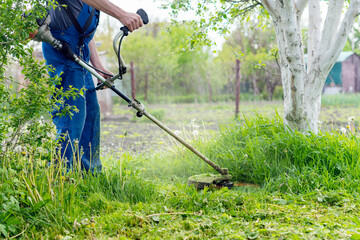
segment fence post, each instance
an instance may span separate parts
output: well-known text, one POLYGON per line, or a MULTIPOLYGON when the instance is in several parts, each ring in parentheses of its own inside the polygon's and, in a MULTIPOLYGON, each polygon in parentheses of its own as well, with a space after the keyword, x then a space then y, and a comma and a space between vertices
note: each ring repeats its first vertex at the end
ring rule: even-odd
POLYGON ((236 89, 235 94, 236 92, 236 101, 235 106, 236 104, 235 113, 235 118, 238 118, 239 116, 239 112, 240 96, 240 60, 238 59, 236 59, 236 89))
POLYGON ((213 94, 211 82, 210 77, 208 74, 207 76, 208 89, 209 93, 209 102, 212 102, 213 100, 213 94))
POLYGON ((146 71, 145 78, 145 102, 149 101, 148 100, 148 74, 146 71))

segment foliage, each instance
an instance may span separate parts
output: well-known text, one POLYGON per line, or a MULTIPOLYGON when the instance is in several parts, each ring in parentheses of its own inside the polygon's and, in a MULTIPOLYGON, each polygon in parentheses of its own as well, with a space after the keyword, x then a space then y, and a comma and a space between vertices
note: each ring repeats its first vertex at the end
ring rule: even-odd
MULTIPOLYGON (((2 27, 3 38, 0 50, 0 107, 2 111, 0 113, 0 157, 3 158, 8 155, 18 152, 26 153, 39 151, 40 146, 49 149, 50 144, 54 144, 51 134, 54 130, 52 124, 45 120, 52 108, 63 104, 62 98, 75 97, 79 90, 75 89, 66 90, 56 90, 55 85, 60 79, 52 79, 48 77, 47 69, 42 61, 38 60, 34 57, 34 52, 27 39, 28 33, 37 28, 35 19, 43 17, 45 10, 43 6, 44 2, 40 1, 3 1, 1 4, 1 9, 5 9, 0 16, 0 24, 2 27), (27 83, 25 87, 15 74, 14 69, 17 70, 22 69, 21 73, 27 83), (31 10, 25 11, 28 6, 34 6, 31 10), (21 17, 24 12, 29 17, 25 18, 21 17), (6 69, 12 69, 12 72, 6 69)), ((75 109, 70 106, 66 106, 61 114, 68 114, 75 109)))
POLYGON ((222 49, 218 52, 218 56, 214 60, 219 66, 218 70, 222 76, 229 80, 228 84, 226 86, 226 91, 234 92, 235 86, 235 82, 230 80, 234 78, 234 58, 237 58, 241 60, 241 72, 242 92, 252 92, 254 95, 267 94, 269 98, 262 98, 266 100, 271 100, 274 93, 275 87, 281 85, 280 72, 278 64, 275 34, 270 24, 266 25, 261 29, 254 28, 248 23, 241 23, 232 33, 223 45, 222 49))
MULTIPOLYGON (((145 95, 145 91, 147 91, 147 96, 152 98, 163 95, 177 95, 198 94, 202 95, 207 93, 206 87, 210 73, 206 72, 208 68, 207 63, 211 55, 207 49, 195 48, 191 51, 185 51, 188 47, 186 45, 190 35, 197 30, 191 25, 187 24, 178 26, 170 30, 165 34, 162 33, 162 29, 166 28, 168 24, 161 22, 155 22, 148 25, 142 29, 131 34, 123 41, 121 53, 125 60, 134 61, 137 94, 145 95)), ((107 32, 96 35, 96 40, 108 43, 112 40, 107 32)), ((106 50, 112 53, 114 52, 109 48, 110 44, 103 44, 102 50, 106 50)), ((111 54, 109 57, 113 63, 117 63, 114 58, 116 54, 111 54)), ((127 83, 130 77, 130 69, 128 69, 128 73, 125 77, 127 83)), ((113 65, 110 67, 113 71, 117 71, 117 66, 113 65)))
MULTIPOLYGON (((34 31, 38 27, 35 19, 44 17, 46 2, 49 7, 53 6, 51 1, 38 1, 28 0, 24 1, 10 0, 0 2, 0 28, 1 32, 0 41, 0 166, 0 236, 13 236, 30 228, 34 229, 51 226, 51 221, 57 218, 53 216, 59 214, 60 219, 65 215, 55 212, 59 209, 49 209, 47 204, 51 196, 51 191, 46 195, 41 195, 43 189, 39 190, 37 187, 40 182, 45 180, 47 175, 39 176, 40 169, 44 168, 44 163, 53 160, 56 154, 55 130, 53 125, 48 120, 49 113, 53 108, 63 105, 63 98, 77 97, 80 89, 71 89, 67 92, 63 89, 58 90, 54 87, 60 79, 50 79, 47 72, 52 70, 45 66, 43 61, 36 59, 34 51, 28 38, 30 32, 34 31), (19 68, 25 81, 21 83, 19 68)), ((60 114, 69 114, 76 109, 71 106, 66 106, 60 114)))
POLYGON ((176 0, 164 5, 164 7, 170 9, 175 20, 179 12, 184 11, 192 11, 199 18, 193 21, 198 27, 198 32, 192 35, 192 40, 193 45, 207 45, 214 44, 208 38, 208 31, 210 30, 219 32, 223 34, 228 34, 230 27, 239 17, 241 21, 248 21, 252 10, 258 11, 260 20, 263 20, 262 16, 267 16, 267 15, 259 1, 254 0, 248 1, 218 1, 212 0, 204 2, 200 1, 193 2, 189 1, 182 1, 176 0))

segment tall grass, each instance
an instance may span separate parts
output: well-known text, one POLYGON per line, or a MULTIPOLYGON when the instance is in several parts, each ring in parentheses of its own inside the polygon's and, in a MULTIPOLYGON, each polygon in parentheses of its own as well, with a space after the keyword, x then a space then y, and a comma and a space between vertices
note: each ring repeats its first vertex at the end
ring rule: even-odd
MULTIPOLYGON (((360 144, 358 136, 349 132, 345 134, 337 132, 322 132, 318 134, 308 133, 304 134, 286 129, 281 118, 277 115, 272 118, 266 118, 258 115, 250 118, 244 118, 240 122, 230 125, 222 126, 220 135, 204 141, 192 142, 197 148, 220 166, 228 168, 235 181, 256 183, 272 191, 290 191, 295 193, 312 191, 316 189, 331 190, 343 189, 349 191, 359 191, 360 169, 360 144)), ((168 154, 149 159, 147 168, 152 169, 151 173, 158 177, 169 178, 184 177, 205 172, 210 172, 214 170, 192 153, 179 146, 175 154, 168 154)))
POLYGON ((65 228, 70 229, 73 224, 84 216, 107 211, 114 211, 117 205, 121 203, 135 203, 152 199, 154 188, 152 183, 140 178, 139 169, 131 167, 132 156, 125 154, 109 157, 112 164, 108 164, 102 173, 89 173, 83 172, 76 166, 70 171, 64 167, 62 163, 51 163, 34 159, 29 155, 17 154, 5 159, 1 160, 0 171, 0 236, 8 237, 31 231, 40 233, 42 229, 50 229, 57 230, 65 228))
POLYGON ((322 106, 325 107, 358 107, 360 100, 360 94, 336 94, 332 95, 323 95, 322 98, 322 106))

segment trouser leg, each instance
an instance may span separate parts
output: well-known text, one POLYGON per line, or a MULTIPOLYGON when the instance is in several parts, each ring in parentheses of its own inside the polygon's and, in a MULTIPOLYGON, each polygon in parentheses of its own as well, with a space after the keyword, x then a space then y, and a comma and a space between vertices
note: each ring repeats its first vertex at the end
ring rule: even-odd
MULTIPOLYGON (((74 160, 79 160, 81 154, 81 150, 79 146, 79 142, 83 132, 87 113, 86 110, 86 100, 84 94, 79 94, 75 99, 71 97, 69 98, 63 98, 63 103, 58 105, 60 108, 53 111, 53 121, 57 128, 57 132, 61 150, 61 158, 66 161, 66 164, 69 169, 73 168, 75 163, 74 160), (75 107, 76 109, 71 111, 69 115, 59 116, 58 115, 63 109, 69 107, 75 107)), ((85 87, 84 80, 83 69, 79 66, 75 65, 73 66, 68 66, 63 69, 61 85, 57 87, 67 90, 76 88, 79 91, 85 87)))
POLYGON ((82 164, 82 168, 88 171, 91 170, 92 172, 96 171, 100 171, 102 167, 100 157, 100 109, 94 84, 91 73, 86 73, 85 78, 85 86, 87 90, 85 93, 86 105, 86 115, 85 119, 84 128, 80 140, 80 145, 83 150, 84 154, 81 160, 82 164))

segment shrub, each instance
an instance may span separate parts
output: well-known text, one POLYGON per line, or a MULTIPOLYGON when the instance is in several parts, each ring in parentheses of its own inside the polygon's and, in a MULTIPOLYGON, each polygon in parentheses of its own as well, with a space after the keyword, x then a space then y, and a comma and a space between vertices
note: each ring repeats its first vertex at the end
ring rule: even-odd
POLYGON ((276 86, 274 90, 273 99, 274 100, 283 100, 284 97, 283 92, 283 87, 281 86, 276 86))

